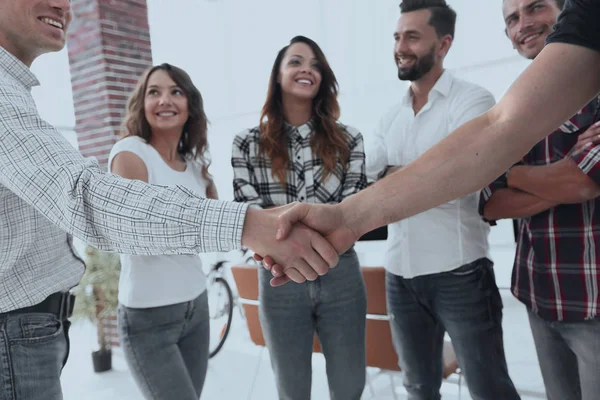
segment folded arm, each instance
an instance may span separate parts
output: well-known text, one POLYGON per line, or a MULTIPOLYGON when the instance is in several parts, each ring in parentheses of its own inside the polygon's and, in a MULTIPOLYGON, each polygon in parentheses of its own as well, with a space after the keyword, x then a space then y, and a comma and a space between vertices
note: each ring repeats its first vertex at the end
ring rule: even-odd
MULTIPOLYGON (((517 166, 511 169, 508 175, 508 186, 531 194, 535 197, 543 199, 549 202, 566 204, 571 203, 580 203, 594 198, 600 195, 600 187, 591 177, 584 173, 575 161, 570 157, 554 163, 544 166, 517 166)), ((596 158, 600 161, 600 158, 592 156, 588 162, 597 163, 596 158)), ((592 170, 598 168, 592 166, 592 170)))
POLYGON ((557 203, 552 202, 542 199, 531 194, 510 188, 506 188, 498 191, 493 194, 487 202, 483 209, 483 217, 489 221, 494 221, 502 219, 513 218, 517 219, 531 216, 542 212, 557 205, 557 203))

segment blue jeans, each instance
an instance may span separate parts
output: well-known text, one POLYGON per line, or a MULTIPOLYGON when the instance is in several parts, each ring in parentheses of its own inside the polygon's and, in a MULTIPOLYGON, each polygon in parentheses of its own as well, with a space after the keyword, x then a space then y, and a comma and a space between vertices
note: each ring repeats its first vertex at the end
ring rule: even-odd
POLYGON ((452 341, 460 367, 465 375, 471 396, 475 400, 511 400, 520 398, 509 376, 504 350, 502 324, 502 301, 496 284, 491 260, 481 259, 449 272, 420 276, 409 280, 389 273, 386 277, 387 302, 394 345, 399 358, 399 365, 404 372, 404 385, 411 400, 437 400, 441 398, 439 391, 443 375, 442 360, 444 335, 447 330, 452 341))
POLYGON ((558 322, 551 322, 544 320, 529 310, 529 319, 547 395, 548 400, 594 400, 600 398, 600 317, 593 320, 572 323, 558 322))
POLYGON ((331 400, 359 400, 364 389, 366 374, 366 332, 366 292, 356 252, 352 249, 340 256, 339 264, 325 275, 319 277, 314 281, 301 284, 290 283, 280 287, 271 287, 269 281, 272 277, 269 271, 259 267, 259 314, 262 328, 270 355, 280 400, 309 400, 311 395, 312 355, 314 333, 318 336, 326 362, 326 368, 331 400))
POLYGON ((67 359, 69 351, 68 329, 70 325, 69 321, 60 322, 55 315, 47 313, 12 314, 0 314, 0 400, 59 400, 63 398, 60 381, 61 371, 67 359))
POLYGON ((146 399, 157 400, 199 400, 207 371, 210 337, 207 292, 205 291, 196 299, 188 302, 153 308, 130 308, 120 305, 118 312, 118 326, 125 357, 134 378, 146 399))

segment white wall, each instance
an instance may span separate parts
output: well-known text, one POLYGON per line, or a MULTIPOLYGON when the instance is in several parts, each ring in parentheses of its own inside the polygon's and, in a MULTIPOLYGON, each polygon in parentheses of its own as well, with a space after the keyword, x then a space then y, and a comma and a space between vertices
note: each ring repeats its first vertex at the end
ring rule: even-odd
MULTIPOLYGON (((230 165, 231 142, 234 135, 243 129, 257 124, 260 110, 265 97, 269 73, 277 51, 295 35, 300 34, 313 38, 321 45, 337 76, 341 91, 342 121, 361 129, 367 140, 381 113, 402 96, 405 85, 397 79, 392 57, 393 32, 399 13, 397 0, 307 0, 300 2, 285 0, 261 0, 245 1, 223 0, 148 0, 154 63, 170 62, 187 70, 204 96, 207 114, 211 122, 209 136, 213 160, 213 170, 222 199, 232 199, 232 171, 230 165)), ((500 1, 448 0, 458 13, 456 38, 445 65, 462 77, 482 85, 499 98, 528 63, 517 55, 504 35, 500 1)), ((67 130, 74 125, 72 98, 66 51, 41 57, 32 67, 43 84, 33 92, 43 117, 64 128, 71 140, 75 137, 67 130)), ((507 221, 493 230, 491 241, 496 244, 512 243, 512 229, 507 221)))

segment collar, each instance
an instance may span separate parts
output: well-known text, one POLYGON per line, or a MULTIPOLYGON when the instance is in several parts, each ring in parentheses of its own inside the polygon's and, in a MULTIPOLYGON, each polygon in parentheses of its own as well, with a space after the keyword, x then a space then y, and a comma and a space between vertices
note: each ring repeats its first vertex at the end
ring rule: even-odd
POLYGON ((292 125, 285 121, 284 124, 285 128, 288 133, 293 135, 297 132, 303 139, 306 139, 313 132, 314 126, 314 120, 312 119, 306 123, 302 125, 297 127, 292 125))
MULTIPOLYGON (((430 91, 430 96, 432 92, 433 93, 437 93, 444 97, 448 96, 450 92, 454 78, 451 72, 446 69, 444 69, 443 73, 438 79, 430 91)), ((410 86, 409 86, 404 96, 402 101, 405 106, 412 107, 412 91, 410 86)))
POLYGON ((5 74, 15 79, 29 90, 33 87, 41 85, 40 84, 37 78, 29 68, 12 54, 2 47, 0 45, 0 74, 5 74))

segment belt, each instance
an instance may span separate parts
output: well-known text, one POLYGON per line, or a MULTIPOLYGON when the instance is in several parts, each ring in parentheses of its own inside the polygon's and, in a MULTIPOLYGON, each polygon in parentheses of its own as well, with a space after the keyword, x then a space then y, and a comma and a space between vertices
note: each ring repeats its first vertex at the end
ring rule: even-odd
POLYGON ((72 293, 57 292, 49 296, 44 300, 42 302, 35 305, 5 312, 6 315, 33 313, 50 313, 56 315, 61 321, 71 317, 73 310, 75 297, 72 293))

